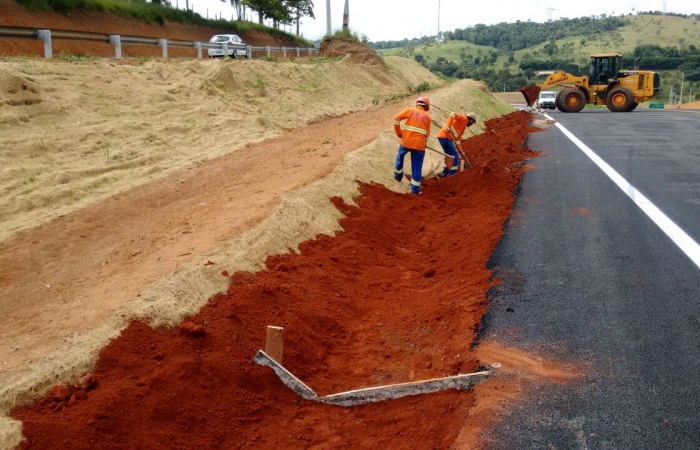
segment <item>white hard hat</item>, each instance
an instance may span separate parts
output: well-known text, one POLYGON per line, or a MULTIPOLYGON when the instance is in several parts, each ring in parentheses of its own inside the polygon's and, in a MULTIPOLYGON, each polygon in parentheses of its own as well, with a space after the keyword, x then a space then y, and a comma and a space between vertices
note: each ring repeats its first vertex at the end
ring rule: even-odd
POLYGON ((472 112, 469 112, 467 115, 467 117, 472 119, 476 122, 478 119, 476 114, 472 112))

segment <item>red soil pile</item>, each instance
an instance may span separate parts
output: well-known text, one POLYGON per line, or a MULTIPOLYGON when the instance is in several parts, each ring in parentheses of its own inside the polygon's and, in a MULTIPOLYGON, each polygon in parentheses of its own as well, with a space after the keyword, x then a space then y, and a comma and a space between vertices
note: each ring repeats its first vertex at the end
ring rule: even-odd
POLYGON ((56 400, 50 396, 13 412, 13 417, 24 422, 25 448, 99 449, 161 448, 448 448, 456 439, 473 402, 472 392, 448 391, 349 408, 326 405, 303 400, 282 384, 270 369, 253 364, 252 357, 264 344, 266 325, 285 327, 284 365, 321 396, 351 389, 473 372, 480 366, 471 348, 486 304, 486 292, 492 282, 486 263, 501 236, 504 223, 512 209, 515 188, 528 166, 517 163, 537 155, 524 146, 532 116, 521 111, 486 122, 487 131, 467 141, 466 152, 473 168, 444 180, 426 180, 423 196, 400 195, 379 185, 363 185, 355 207, 334 199, 335 205, 348 216, 341 220, 344 231, 334 237, 323 236, 300 245, 300 252, 268 258, 266 271, 233 274, 228 292, 214 298, 181 329, 154 329, 135 321, 101 352, 90 389, 74 396, 79 387, 70 387, 56 400))
POLYGON ((528 106, 533 106, 537 100, 542 89, 533 84, 522 87, 517 91, 522 93, 528 106))
MULTIPOLYGON (((700 101, 692 101, 694 102, 684 103, 678 106, 679 109, 700 109, 700 101)), ((668 104, 667 108, 673 108, 673 106, 668 104)))
POLYGON ((319 51, 319 55, 332 58, 350 55, 353 61, 361 63, 374 64, 381 64, 380 58, 368 45, 351 40, 350 39, 334 38, 322 41, 319 51))

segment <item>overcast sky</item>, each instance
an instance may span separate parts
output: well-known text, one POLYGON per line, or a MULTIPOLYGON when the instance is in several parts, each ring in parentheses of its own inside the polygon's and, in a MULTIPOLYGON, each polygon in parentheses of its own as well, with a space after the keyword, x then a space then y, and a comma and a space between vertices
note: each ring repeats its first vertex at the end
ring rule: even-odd
MULTIPOLYGON (((466 28, 481 23, 488 25, 503 22, 527 21, 542 22, 552 19, 583 17, 602 14, 617 15, 640 11, 662 11, 687 14, 700 13, 700 2, 696 0, 588 0, 583 2, 544 0, 489 0, 483 1, 461 0, 349 0, 350 14, 350 29, 359 35, 366 35, 370 41, 397 40, 416 38, 427 35, 435 35, 439 31, 451 31, 458 28, 466 28)), ((333 32, 341 28, 345 0, 318 0, 313 0, 315 19, 302 18, 301 32, 306 39, 315 40, 326 34, 327 26, 326 3, 330 1, 331 27, 333 32)), ((189 0, 195 11, 205 17, 213 18, 222 15, 226 19, 231 19, 233 12, 228 1, 210 0, 189 0)), ((171 0, 183 8, 186 0, 171 0)), ((252 20, 257 22, 257 15, 253 14, 252 20)), ((295 32, 293 28, 288 27, 286 31, 295 32)))

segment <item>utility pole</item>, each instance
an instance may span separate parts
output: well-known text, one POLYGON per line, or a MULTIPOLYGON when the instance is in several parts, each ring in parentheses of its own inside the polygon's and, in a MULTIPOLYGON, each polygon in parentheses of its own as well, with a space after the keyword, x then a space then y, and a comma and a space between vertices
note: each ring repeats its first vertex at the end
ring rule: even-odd
POLYGON ((681 86, 679 100, 679 104, 682 104, 683 91, 684 79, 685 75, 683 72, 681 75, 681 86))
POLYGON ((327 18, 327 35, 331 35, 331 19, 330 4, 330 0, 326 0, 327 18))
POLYGON ((347 33, 349 32, 349 0, 346 0, 345 3, 343 19, 343 31, 347 33))
POLYGON ((437 42, 439 45, 440 39, 440 4, 441 0, 438 0, 438 13, 437 32, 437 42))

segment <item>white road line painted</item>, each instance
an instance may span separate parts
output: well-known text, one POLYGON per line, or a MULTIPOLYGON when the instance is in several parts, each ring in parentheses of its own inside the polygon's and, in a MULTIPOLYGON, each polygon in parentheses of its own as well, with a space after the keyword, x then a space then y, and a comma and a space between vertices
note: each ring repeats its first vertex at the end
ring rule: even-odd
MULTIPOLYGON (((554 124, 576 145, 631 199, 700 269, 700 245, 696 242, 652 203, 609 165, 604 161, 600 157, 568 130, 558 122, 554 124)), ((549 115, 545 114, 545 117, 552 119, 549 115)))

